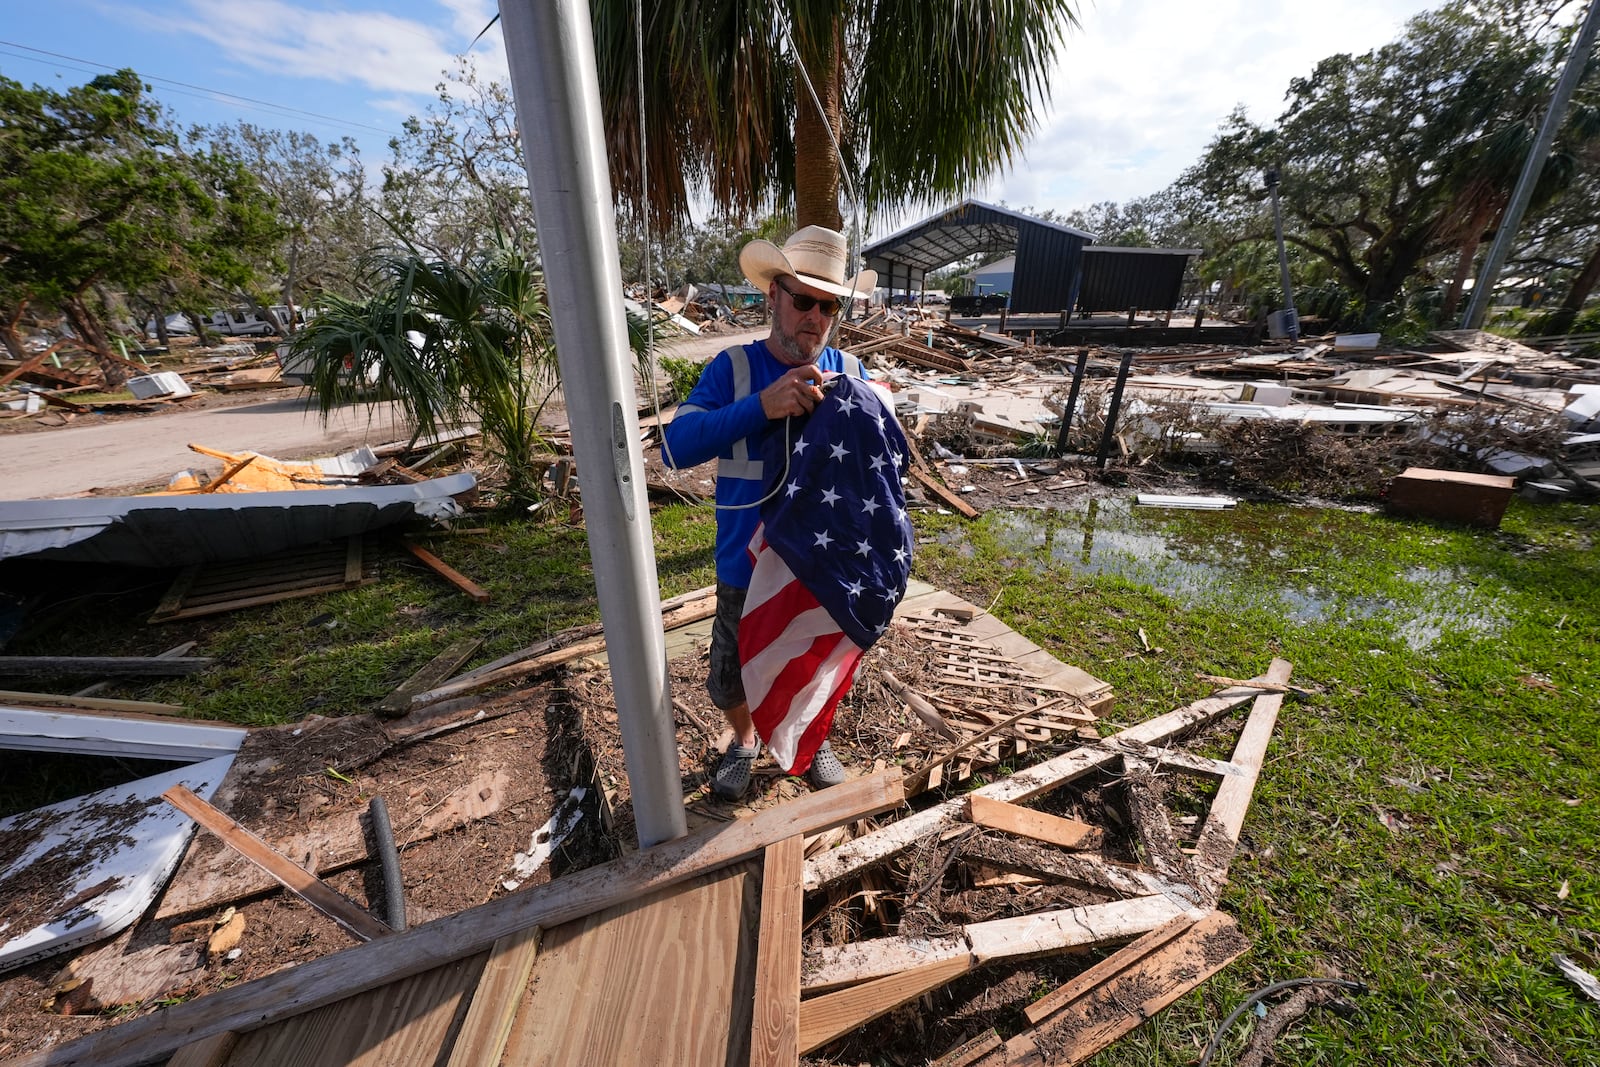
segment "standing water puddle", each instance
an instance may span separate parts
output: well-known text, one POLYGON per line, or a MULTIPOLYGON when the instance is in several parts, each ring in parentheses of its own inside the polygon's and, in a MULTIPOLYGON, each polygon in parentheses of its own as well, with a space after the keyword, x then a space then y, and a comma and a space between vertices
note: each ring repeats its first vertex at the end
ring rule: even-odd
POLYGON ((1384 619, 1413 650, 1425 650, 1446 633, 1490 635, 1502 628, 1504 615, 1491 588, 1480 586, 1471 573, 1460 567, 1414 567, 1394 576, 1392 589, 1359 589, 1341 551, 1341 528, 1355 516, 1332 509, 1242 504, 1228 511, 1193 511, 1140 507, 1130 499, 1093 499, 1077 510, 997 511, 985 517, 1000 548, 1037 573, 1066 568, 1076 574, 1113 576, 1154 589, 1191 607, 1208 605, 1224 611, 1266 607, 1302 624, 1384 619))

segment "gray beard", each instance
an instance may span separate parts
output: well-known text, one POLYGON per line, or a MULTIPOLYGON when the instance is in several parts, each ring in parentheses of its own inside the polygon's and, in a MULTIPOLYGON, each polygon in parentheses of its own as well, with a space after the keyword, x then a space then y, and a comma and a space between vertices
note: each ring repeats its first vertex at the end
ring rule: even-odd
POLYGON ((771 338, 778 350, 777 354, 781 360, 793 366, 802 366, 813 362, 826 346, 826 340, 819 344, 814 352, 807 353, 796 336, 782 331, 775 323, 771 338))

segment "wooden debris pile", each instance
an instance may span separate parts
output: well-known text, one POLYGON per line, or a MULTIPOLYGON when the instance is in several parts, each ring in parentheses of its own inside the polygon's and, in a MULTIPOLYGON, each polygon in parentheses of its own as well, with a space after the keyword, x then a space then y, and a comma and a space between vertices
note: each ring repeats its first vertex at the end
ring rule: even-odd
POLYGON ((1276 660, 1266 676, 1058 755, 968 793, 926 804, 845 841, 831 834, 804 864, 802 882, 809 899, 799 1023, 801 1053, 827 1048, 831 1060, 895 1046, 910 1029, 953 1048, 940 1064, 1073 1064, 1093 1055, 1208 978, 1249 948, 1233 919, 1215 910, 1289 677, 1290 665, 1276 660), (1234 710, 1246 705, 1251 708, 1228 760, 1202 756, 1176 744, 1182 735, 1214 733, 1234 710), (1029 1004, 1041 976, 1061 969, 1032 962, 1126 943, 1125 947, 1073 973, 1046 997, 1029 1004), (938 1019, 896 1016, 885 1023, 869 1024, 940 989, 938 1019), (1018 1033, 1003 1042, 993 1029, 997 1025, 1018 1033))

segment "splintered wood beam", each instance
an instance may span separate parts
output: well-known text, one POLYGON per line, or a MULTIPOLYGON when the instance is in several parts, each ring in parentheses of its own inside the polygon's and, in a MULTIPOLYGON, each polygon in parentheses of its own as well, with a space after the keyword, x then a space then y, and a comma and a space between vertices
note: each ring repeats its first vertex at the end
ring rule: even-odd
MULTIPOLYGON (((1193 862, 1200 888, 1216 899, 1224 886, 1245 818, 1284 699, 1282 692, 1269 692, 1257 697, 1236 744, 1231 762, 1243 772, 1226 777, 1220 784, 1200 833, 1193 862)), ((1267 674, 1268 682, 1287 683, 1291 665, 1275 658, 1267 674)))
POLYGON ((181 716, 185 710, 184 706, 165 703, 58 694, 49 694, 21 691, 0 690, 0 703, 26 706, 74 708, 112 712, 121 712, 181 716))
POLYGON ((412 696, 440 684, 450 677, 477 649, 482 643, 482 638, 464 637, 456 641, 432 659, 375 706, 378 711, 391 717, 401 715, 410 709, 412 696))
POLYGON ((887 977, 930 963, 965 959, 972 967, 1002 959, 1019 959, 1053 954, 1088 945, 1127 940, 1162 925, 1188 910, 1188 905, 1165 895, 1154 895, 965 925, 957 935, 933 939, 890 937, 821 949, 804 972, 804 991, 815 992, 887 977))
POLYGON ((920 484, 940 500, 966 518, 976 518, 979 514, 977 510, 961 498, 930 473, 913 466, 909 469, 911 476, 920 484))
POLYGON ((1133 757, 1124 757, 1125 774, 1121 782, 1133 831, 1149 866, 1167 880, 1198 888, 1196 875, 1181 851, 1166 808, 1154 787, 1154 774, 1151 765, 1133 757))
POLYGON ((1199 916, 1191 914, 1184 914, 1131 943, 1037 1001, 1025 1007, 1023 1013, 1030 1024, 1036 1026, 1043 1020, 1095 987, 1126 970, 1191 927, 1199 916))
POLYGON ((206 829, 215 834, 226 844, 360 940, 367 941, 392 935, 391 929, 334 890, 310 872, 283 857, 258 837, 184 786, 177 784, 162 794, 163 799, 206 829))
POLYGON ((809 1050, 803 1044, 804 1013, 800 1000, 801 927, 803 915, 802 868, 804 856, 804 838, 796 834, 766 848, 761 889, 762 904, 757 945, 758 956, 755 980, 755 998, 749 1061, 750 1067, 794 1067, 801 1053, 809 1050))
POLYGON ((410 702, 412 708, 528 676, 606 649, 606 639, 602 636, 473 677, 456 680, 412 696, 410 702))
POLYGON ((491 595, 474 582, 426 549, 403 537, 400 542, 411 554, 477 602, 487 602, 491 595))
POLYGON ((812 834, 904 804, 904 788, 897 771, 858 779, 689 835, 495 899, 489 903, 191 1000, 14 1060, 6 1067, 133 1067, 163 1060, 182 1046, 228 1030, 254 1029, 483 952, 501 938, 536 925, 550 928, 748 858, 771 843, 795 834, 812 834))
POLYGON ((959 740, 961 735, 948 724, 936 708, 897 677, 890 671, 884 670, 879 674, 883 683, 897 699, 910 708, 924 724, 949 740, 959 740))
MULTIPOLYGON (((603 628, 599 623, 572 628, 543 641, 462 674, 439 687, 413 696, 411 702, 412 709, 434 702, 512 680, 605 650, 603 628), (578 644, 570 643, 584 637, 595 638, 578 644)), ((715 597, 707 598, 698 592, 663 603, 662 629, 668 630, 713 616, 716 611, 715 597)))
POLYGON ((986 1054, 1001 1046, 1002 1042, 997 1032, 991 1028, 952 1049, 931 1064, 930 1067, 969 1067, 980 1062, 986 1054))
POLYGON ((515 1017, 523 1001, 540 945, 542 928, 534 926, 507 934, 495 941, 484 970, 472 992, 467 1014, 454 1041, 446 1067, 478 1067, 489 1064, 499 1064, 511 1033, 515 1017))
MULTIPOLYGON (((903 818, 807 861, 805 886, 808 892, 832 883, 897 855, 927 834, 956 823, 964 806, 964 798, 953 798, 903 818)), ((976 790, 973 794, 1010 802, 1022 802, 1104 767, 1122 758, 1122 753, 1102 740, 1070 751, 976 790)), ((1159 743, 1215 720, 1259 695, 1251 690, 1227 690, 1121 731, 1111 737, 1146 744, 1159 743)))
POLYGON ((1035 1029, 1015 1036, 983 1063, 1002 1063, 1009 1067, 1078 1064, 1096 1054, 1198 986, 1248 950, 1250 945, 1231 917, 1219 912, 1211 912, 1165 945, 1102 982, 1084 989, 1077 998, 1035 1029))
POLYGON ((215 661, 210 657, 172 657, 162 656, 140 657, 90 656, 0 656, 0 676, 45 676, 90 674, 108 676, 181 676, 196 673, 210 667, 215 661))
POLYGON ((955 957, 912 968, 906 971, 801 1002, 800 1011, 799 1052, 804 1054, 848 1033, 905 1003, 942 986, 968 972, 974 966, 970 957, 955 957))
POLYGON ((1075 819, 1068 819, 982 796, 972 795, 967 798, 967 818, 972 824, 1010 833, 1073 850, 1088 850, 1100 847, 1103 837, 1102 829, 1075 819))

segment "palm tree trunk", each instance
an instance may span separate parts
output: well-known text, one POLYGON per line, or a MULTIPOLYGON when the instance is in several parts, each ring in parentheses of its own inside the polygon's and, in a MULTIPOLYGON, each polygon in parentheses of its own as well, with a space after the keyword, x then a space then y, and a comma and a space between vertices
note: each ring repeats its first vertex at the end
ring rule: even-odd
POLYGON ((841 162, 833 144, 843 140, 841 97, 843 84, 842 27, 837 21, 830 21, 815 37, 802 25, 796 25, 797 47, 825 115, 820 115, 798 70, 795 75, 796 226, 819 225, 842 232, 843 220, 839 204, 841 162), (831 142, 827 130, 834 134, 831 142))

